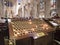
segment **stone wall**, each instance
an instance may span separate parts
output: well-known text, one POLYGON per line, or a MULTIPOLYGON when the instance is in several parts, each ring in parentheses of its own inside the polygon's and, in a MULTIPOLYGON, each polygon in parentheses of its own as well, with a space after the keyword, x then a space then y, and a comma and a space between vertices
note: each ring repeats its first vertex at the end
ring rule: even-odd
MULTIPOLYGON (((26 14, 24 14, 25 15, 27 14, 27 17, 28 15, 33 16, 34 18, 39 18, 40 15, 41 15, 42 12, 40 12, 41 9, 40 9, 40 0, 32 0, 33 1, 29 0, 30 2, 27 1, 27 3, 26 3, 26 0, 23 0, 23 2, 25 1, 25 3, 23 3, 21 2, 22 7, 24 5, 24 7, 26 7, 26 11, 24 11, 26 14), (31 10, 29 11, 29 10, 31 10), (28 12, 26 13, 26 12, 28 12), (31 13, 29 14, 29 13, 31 13), (28 13, 28 14, 27 13, 28 13)), ((46 6, 44 8, 45 11, 43 11, 45 18, 50 18, 50 0, 44 0, 44 3, 45 5, 44 6, 46 6)), ((20 15, 19 13, 18 15, 20 15)), ((22 12, 22 13, 24 13, 22 12)), ((23 15, 23 14, 22 15, 23 15)))
POLYGON ((4 16, 4 11, 3 2, 4 1, 0 0, 0 18, 4 16))
POLYGON ((50 18, 50 0, 46 0, 45 3, 46 1, 46 7, 45 10, 46 8, 45 12, 45 16, 46 18, 50 18))
MULTIPOLYGON (((11 15, 15 16, 17 12, 19 13, 17 15, 20 17, 25 17, 23 16, 27 17, 32 16, 35 18, 36 18, 40 17, 38 16, 41 15, 40 9, 41 11, 40 6, 40 0, 22 0, 20 4, 19 10, 17 9, 18 3, 16 3, 18 2, 14 3, 15 1, 12 3, 14 4, 12 8, 9 8, 12 10, 13 14, 10 14, 10 17, 13 17, 11 15)), ((50 1, 52 0, 44 0, 45 6, 44 10, 46 10, 42 13, 44 13, 45 18, 50 18, 51 17, 50 14, 50 8, 51 6, 50 1)), ((6 14, 2 12, 5 12, 4 9, 5 8, 2 4, 1 0, 0 1, 0 17, 6 16, 3 14, 6 14)), ((59 5, 60 1, 60 0, 57 0, 57 11, 60 17, 60 3, 59 5)))
POLYGON ((57 12, 60 17, 60 0, 57 0, 57 12))

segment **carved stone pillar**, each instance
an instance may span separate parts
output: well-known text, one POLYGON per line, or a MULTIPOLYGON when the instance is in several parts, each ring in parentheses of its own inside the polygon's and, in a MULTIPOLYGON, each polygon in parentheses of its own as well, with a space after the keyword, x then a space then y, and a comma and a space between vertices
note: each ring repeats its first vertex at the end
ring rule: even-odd
POLYGON ((56 7, 57 5, 57 12, 60 17, 60 0, 56 0, 57 4, 56 7))
POLYGON ((46 13, 45 18, 50 18, 50 9, 51 7, 50 0, 45 0, 46 2, 46 4, 45 15, 46 13))
POLYGON ((22 17, 22 9, 21 7, 18 11, 19 18, 20 17, 22 17))
POLYGON ((24 18, 24 6, 22 6, 22 18, 24 18))

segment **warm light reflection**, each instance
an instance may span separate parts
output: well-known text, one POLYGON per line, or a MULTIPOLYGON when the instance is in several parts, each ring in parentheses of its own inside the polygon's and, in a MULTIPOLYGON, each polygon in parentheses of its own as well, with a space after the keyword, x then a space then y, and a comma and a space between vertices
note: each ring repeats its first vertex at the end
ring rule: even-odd
POLYGON ((46 30, 50 29, 48 28, 50 27, 46 27, 46 30))
POLYGON ((31 30, 34 31, 35 31, 33 27, 31 30))
MULTIPOLYGON (((36 34, 37 32, 41 31, 41 30, 44 31, 44 30, 48 30, 50 28, 49 25, 46 24, 46 23, 43 23, 35 20, 34 21, 31 20, 29 20, 25 22, 23 21, 23 22, 22 21, 15 21, 12 23, 13 31, 15 37, 20 37, 25 35, 30 35, 34 33, 36 34), (36 22, 38 22, 36 23, 36 22), (35 22, 34 21, 35 21, 35 22), (31 24, 31 25, 30 25, 31 24)), ((42 33, 37 34, 37 36, 42 36, 42 35, 45 35, 42 33)), ((37 38, 36 36, 35 38, 37 38)))
POLYGON ((14 33, 14 37, 15 35, 17 38, 18 35, 14 33))
POLYGON ((41 37, 39 36, 44 36, 46 34, 43 32, 39 32, 41 33, 37 33, 37 36, 41 37))
POLYGON ((29 24, 32 24, 32 22, 29 22, 29 24))
POLYGON ((21 33, 17 32, 18 35, 21 33))
POLYGON ((50 27, 46 24, 43 24, 42 26, 43 30, 48 30, 49 28, 50 27))
POLYGON ((48 25, 46 24, 42 25, 45 27, 48 27, 48 25))
POLYGON ((25 31, 25 34, 28 34, 28 31, 25 31))
POLYGON ((14 28, 13 31, 16 31, 14 28))
POLYGON ((32 24, 32 21, 30 19, 28 23, 31 24, 32 24))
POLYGON ((36 24, 36 29, 38 27, 36 24))

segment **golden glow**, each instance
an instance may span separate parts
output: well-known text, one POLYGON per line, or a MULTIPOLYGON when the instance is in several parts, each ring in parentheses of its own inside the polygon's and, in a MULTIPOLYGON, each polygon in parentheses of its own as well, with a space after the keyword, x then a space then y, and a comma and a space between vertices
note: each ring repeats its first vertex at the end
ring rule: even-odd
POLYGON ((48 27, 48 25, 46 24, 42 25, 45 27, 48 27))
POLYGON ((37 36, 44 36, 46 34, 42 32, 39 33, 37 33, 37 36))
POLYGON ((13 21, 13 24, 12 25, 13 25, 12 27, 13 27, 13 32, 15 37, 21 37, 21 36, 30 35, 32 34, 34 35, 34 34, 39 37, 39 36, 43 36, 45 33, 42 32, 41 31, 47 30, 50 29, 49 25, 43 22, 43 23, 38 20, 33 20, 33 21, 32 20, 28 20, 28 21, 13 21), (35 33, 33 34, 33 33, 35 33), (39 32, 40 32, 40 33, 39 32))
POLYGON ((26 34, 28 34, 28 31, 24 29, 23 32, 26 34))
POLYGON ((32 24, 32 22, 29 22, 29 24, 32 24))
POLYGON ((21 33, 17 32, 18 35, 21 33))
POLYGON ((38 27, 36 24, 36 29, 38 27))
POLYGON ((13 35, 16 37, 19 35, 15 34, 13 35))
POLYGON ((34 31, 34 28, 30 29, 33 31, 34 31))
POLYGON ((46 27, 45 30, 48 30, 49 28, 50 27, 46 27))
POLYGON ((32 24, 32 21, 30 19, 28 23, 31 24, 32 24))
POLYGON ((13 31, 16 31, 14 28, 13 31))
POLYGON ((43 30, 48 30, 49 28, 50 27, 46 24, 43 24, 42 26, 43 30))

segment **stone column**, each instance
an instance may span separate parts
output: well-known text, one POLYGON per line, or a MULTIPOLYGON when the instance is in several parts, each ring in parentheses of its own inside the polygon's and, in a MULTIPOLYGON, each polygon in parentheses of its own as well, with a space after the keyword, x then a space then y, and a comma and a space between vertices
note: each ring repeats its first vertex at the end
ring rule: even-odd
POLYGON ((35 4, 35 10, 34 8, 35 12, 33 13, 35 13, 34 18, 38 18, 37 15, 37 4, 35 4))
POLYGON ((57 12, 60 17, 60 0, 56 0, 57 2, 57 6, 56 4, 57 8, 57 12))
POLYGON ((22 18, 24 18, 24 6, 22 6, 22 18))
POLYGON ((37 16, 39 19, 40 11, 40 0, 37 0, 37 16))
POLYGON ((46 3, 44 4, 46 4, 45 9, 45 18, 50 18, 50 10, 51 6, 50 1, 52 0, 45 0, 46 3))
POLYGON ((22 17, 22 9, 21 7, 18 11, 19 18, 20 17, 22 17))
POLYGON ((4 17, 4 0, 0 0, 0 18, 3 17, 4 17))

